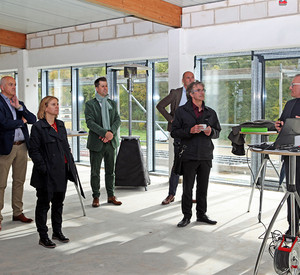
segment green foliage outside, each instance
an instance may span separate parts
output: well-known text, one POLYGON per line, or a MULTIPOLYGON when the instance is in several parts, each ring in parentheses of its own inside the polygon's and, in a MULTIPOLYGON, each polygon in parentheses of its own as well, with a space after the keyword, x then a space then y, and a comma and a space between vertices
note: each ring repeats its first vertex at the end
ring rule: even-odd
POLYGON ((61 70, 57 70, 49 71, 49 88, 48 86, 49 91, 49 95, 52 95, 58 97, 60 106, 71 106, 71 73, 70 69, 59 69, 61 70))
MULTIPOLYGON (((132 132, 132 136, 137 136, 141 137, 139 139, 142 146, 146 145, 146 130, 133 129, 132 132)), ((121 138, 121 136, 128 136, 128 127, 125 127, 121 125, 120 130, 120 134, 119 138, 121 138)))
POLYGON ((280 69, 280 65, 286 70, 293 72, 288 76, 284 74, 282 85, 283 89, 282 94, 282 104, 284 108, 286 102, 291 99, 290 92, 289 88, 293 78, 297 71, 299 72, 298 65, 298 59, 289 59, 285 60, 266 61, 266 72, 267 76, 270 75, 270 77, 266 77, 266 95, 267 93, 266 102, 266 119, 277 120, 281 114, 279 108, 279 93, 280 73, 279 75, 280 69))
MULTIPOLYGON (((216 110, 221 124, 239 124, 251 120, 251 59, 249 55, 244 57, 229 57, 208 59, 203 62, 204 66, 204 82, 207 87, 213 87, 212 92, 207 88, 206 99, 206 104, 216 110)), ((288 60, 266 61, 265 100, 265 119, 276 121, 280 115, 279 106, 279 92, 280 70, 280 63, 283 68, 297 71, 298 59, 290 59, 288 60)), ((283 90, 283 102, 283 108, 287 100, 291 99, 289 87, 293 77, 288 77, 284 75, 282 84, 283 90)), ((222 131, 220 135, 220 139, 223 144, 228 142, 227 137, 231 130, 231 126, 226 125, 222 127, 222 131)))
MULTIPOLYGON (((240 57, 232 57, 212 58, 203 60, 203 80, 206 86, 206 104, 216 110, 221 124, 223 124, 220 140, 224 145, 228 143, 227 137, 231 129, 231 125, 239 124, 243 122, 251 120, 251 56, 242 56, 240 57)), ((280 65, 285 69, 293 70, 297 70, 298 64, 298 59, 266 61, 265 100, 265 118, 271 120, 277 120, 280 114, 279 107, 279 91, 280 65)), ((146 118, 147 116, 145 112, 147 96, 146 85, 146 75, 144 71, 139 71, 132 94, 141 105, 142 109, 133 99, 132 104, 132 117, 133 121, 141 121, 136 123, 132 122, 132 128, 133 135, 139 135, 141 140, 146 140, 146 118)), ((79 96, 78 100, 80 115, 80 129, 87 130, 84 114, 85 102, 93 98, 95 93, 93 82, 97 77, 105 75, 105 67, 86 67, 79 70, 79 96)), ((60 97, 60 106, 71 106, 71 69, 64 69, 49 71, 49 93, 60 97)), ((168 62, 159 62, 155 64, 155 80, 154 103, 155 121, 160 122, 165 122, 164 118, 157 110, 155 106, 161 99, 168 95, 169 91, 168 86, 168 62)), ((127 85, 122 72, 119 72, 118 81, 120 114, 121 120, 128 120, 128 93, 126 89, 127 85)), ((282 82, 283 88, 283 107, 287 100, 291 99, 289 88, 292 78, 285 75, 282 82)), ((128 135, 128 122, 123 122, 121 126, 121 135, 128 135)), ((167 126, 166 122, 159 125, 166 131, 167 126)))

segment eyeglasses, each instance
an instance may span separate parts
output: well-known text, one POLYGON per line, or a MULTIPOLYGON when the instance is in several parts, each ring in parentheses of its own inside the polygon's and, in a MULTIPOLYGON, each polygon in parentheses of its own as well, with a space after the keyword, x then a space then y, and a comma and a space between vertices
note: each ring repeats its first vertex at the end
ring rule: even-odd
POLYGON ((292 88, 297 85, 300 85, 300 83, 291 83, 291 85, 290 85, 292 88))
POLYGON ((197 89, 193 90, 193 92, 206 92, 206 90, 204 89, 197 89))

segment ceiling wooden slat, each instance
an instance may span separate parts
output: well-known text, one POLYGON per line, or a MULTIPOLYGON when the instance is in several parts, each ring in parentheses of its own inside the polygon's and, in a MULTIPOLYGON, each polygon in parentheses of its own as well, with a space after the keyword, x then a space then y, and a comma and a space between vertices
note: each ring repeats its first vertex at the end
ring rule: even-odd
POLYGON ((24 49, 26 48, 26 35, 21 33, 0 29, 0 45, 17 48, 24 49))
POLYGON ((173 27, 181 27, 181 20, 182 8, 164 1, 160 0, 150 0, 152 1, 146 0, 86 0, 86 1, 110 8, 133 15, 137 17, 149 20, 157 23, 173 27))

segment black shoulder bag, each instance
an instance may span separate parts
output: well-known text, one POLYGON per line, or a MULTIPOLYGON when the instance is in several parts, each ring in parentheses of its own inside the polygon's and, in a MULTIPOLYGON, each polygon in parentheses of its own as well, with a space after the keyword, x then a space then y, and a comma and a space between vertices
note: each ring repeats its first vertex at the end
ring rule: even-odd
POLYGON ((187 146, 185 145, 180 146, 179 144, 179 150, 175 150, 174 160, 173 167, 173 172, 177 175, 183 175, 182 166, 182 157, 185 150, 187 146))

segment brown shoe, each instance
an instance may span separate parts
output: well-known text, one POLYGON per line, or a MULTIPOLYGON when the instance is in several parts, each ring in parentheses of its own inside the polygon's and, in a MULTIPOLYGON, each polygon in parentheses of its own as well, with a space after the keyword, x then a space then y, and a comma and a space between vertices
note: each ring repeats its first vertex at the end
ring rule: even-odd
POLYGON ((115 196, 110 196, 112 197, 108 197, 108 201, 106 202, 111 203, 113 203, 115 205, 120 205, 123 203, 121 201, 117 201, 115 196))
POLYGON ((24 223, 30 223, 34 220, 30 218, 27 218, 23 213, 17 216, 13 216, 13 219, 11 220, 16 221, 20 221, 24 223))
POLYGON ((92 207, 99 207, 100 206, 99 202, 99 198, 94 198, 92 203, 92 207))
POLYGON ((1 220, 0 222, 0 232, 2 228, 1 224, 1 220))
POLYGON ((175 196, 173 195, 169 195, 162 201, 162 205, 164 205, 168 204, 172 202, 174 202, 175 198, 175 196))

